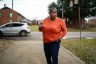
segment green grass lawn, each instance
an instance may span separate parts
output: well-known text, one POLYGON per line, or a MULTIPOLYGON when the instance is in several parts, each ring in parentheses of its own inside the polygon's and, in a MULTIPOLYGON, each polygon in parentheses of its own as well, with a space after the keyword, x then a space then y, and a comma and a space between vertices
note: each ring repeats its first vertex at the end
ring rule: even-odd
POLYGON ((67 39, 69 40, 65 39, 67 40, 62 40, 62 43, 61 43, 65 48, 69 50, 78 57, 82 60, 87 64, 96 64, 96 39, 80 39, 82 40, 78 39, 67 39))
MULTIPOLYGON (((89 27, 81 30, 83 32, 96 32, 96 27, 90 27, 92 28, 89 27)), ((38 32, 38 25, 31 25, 30 27, 33 33, 34 32, 38 32)), ((68 27, 68 32, 79 32, 80 30, 81 29, 69 28, 68 27)))
POLYGON ((30 27, 32 32, 38 32, 39 30, 38 29, 38 25, 31 25, 30 27))

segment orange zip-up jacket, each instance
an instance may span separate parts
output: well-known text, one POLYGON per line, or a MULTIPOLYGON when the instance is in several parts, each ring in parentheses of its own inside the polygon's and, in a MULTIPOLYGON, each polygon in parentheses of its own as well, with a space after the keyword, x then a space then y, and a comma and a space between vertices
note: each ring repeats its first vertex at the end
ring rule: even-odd
POLYGON ((67 32, 67 29, 64 21, 58 17, 55 17, 57 18, 53 21, 49 19, 51 18, 48 17, 46 18, 45 18, 42 24, 42 27, 39 27, 39 30, 42 31, 43 35, 43 39, 44 43, 49 43, 53 41, 55 41, 62 38, 63 37, 64 37, 67 32))

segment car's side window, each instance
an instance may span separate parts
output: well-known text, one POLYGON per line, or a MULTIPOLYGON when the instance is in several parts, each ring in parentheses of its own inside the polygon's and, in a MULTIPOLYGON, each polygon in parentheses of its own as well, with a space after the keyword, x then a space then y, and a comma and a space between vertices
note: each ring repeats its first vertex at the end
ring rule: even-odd
POLYGON ((13 23, 14 24, 8 24, 4 26, 6 27, 18 27, 23 25, 24 24, 13 23))
POLYGON ((22 24, 13 24, 13 27, 18 27, 24 25, 22 24))
POLYGON ((8 24, 6 25, 4 26, 6 27, 12 27, 12 24, 8 24))

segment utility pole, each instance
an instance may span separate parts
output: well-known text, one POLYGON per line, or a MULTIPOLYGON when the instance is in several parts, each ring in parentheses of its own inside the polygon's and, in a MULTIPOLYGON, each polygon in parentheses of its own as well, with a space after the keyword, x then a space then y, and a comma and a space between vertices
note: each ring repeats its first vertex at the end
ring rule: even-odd
POLYGON ((80 30, 80 41, 81 39, 81 25, 80 14, 80 7, 78 3, 78 16, 79 20, 78 18, 80 30))
POLYGON ((79 0, 74 0, 73 5, 76 5, 77 9, 78 19, 80 32, 80 41, 81 39, 81 22, 80 11, 80 5, 79 0))
POLYGON ((13 22, 14 21, 13 16, 13 0, 12 0, 11 4, 12 2, 12 9, 10 15, 10 19, 11 17, 10 22, 13 22))
POLYGON ((14 21, 13 16, 13 0, 12 1, 12 23, 14 21))
POLYGON ((64 12, 63 5, 62 6, 62 19, 64 18, 63 15, 64 17, 64 12))

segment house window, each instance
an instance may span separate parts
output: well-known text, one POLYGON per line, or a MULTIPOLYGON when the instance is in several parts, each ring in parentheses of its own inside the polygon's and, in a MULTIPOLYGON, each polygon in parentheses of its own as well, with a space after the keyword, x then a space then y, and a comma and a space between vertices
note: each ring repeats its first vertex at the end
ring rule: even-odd
POLYGON ((9 17, 12 18, 12 13, 9 13, 9 17))
POLYGON ((2 17, 2 13, 0 13, 0 17, 2 17))

